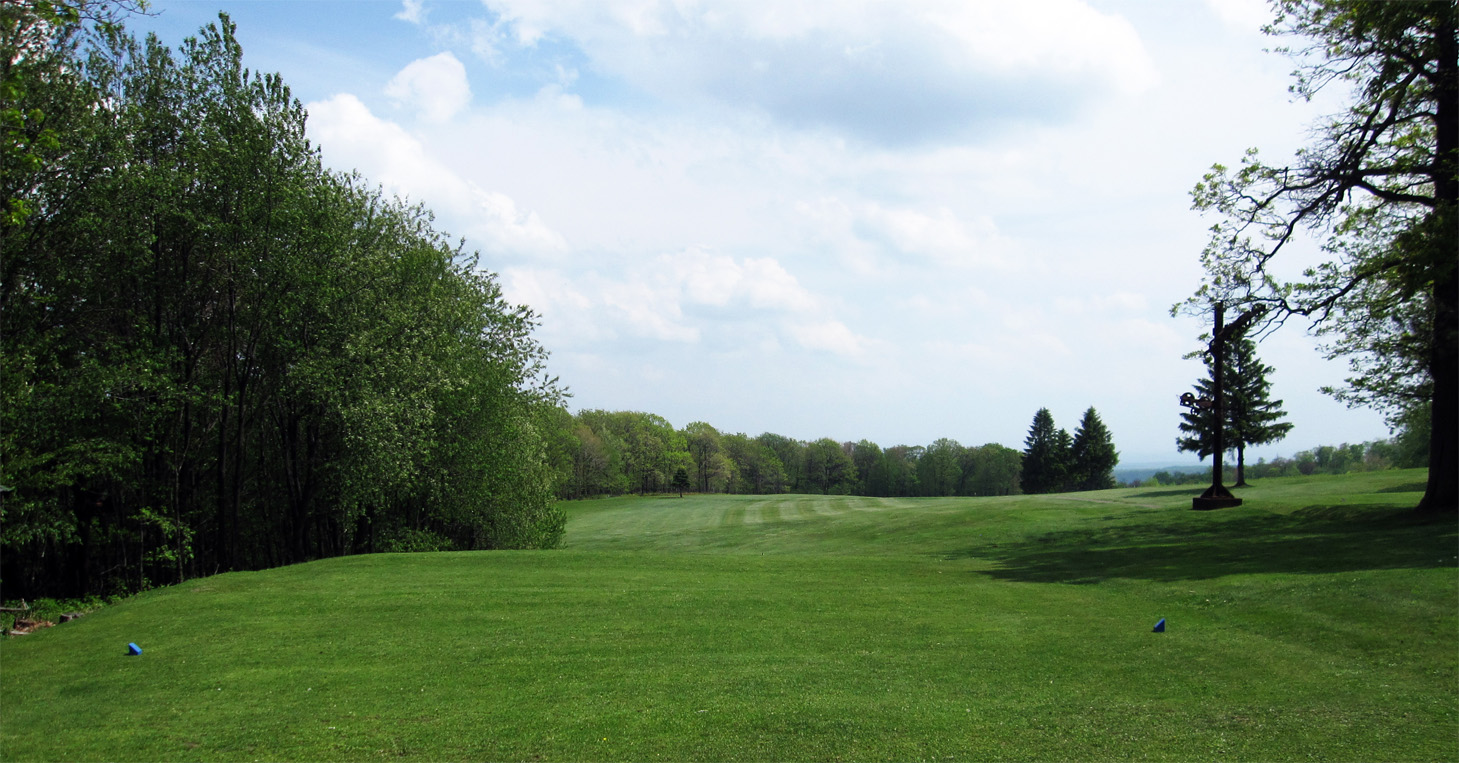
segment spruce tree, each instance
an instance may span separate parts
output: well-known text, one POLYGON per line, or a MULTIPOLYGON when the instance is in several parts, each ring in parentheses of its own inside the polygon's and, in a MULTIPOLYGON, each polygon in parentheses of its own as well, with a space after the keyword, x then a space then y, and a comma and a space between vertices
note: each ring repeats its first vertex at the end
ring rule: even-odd
POLYGON ((1050 488, 1045 492, 1069 492, 1073 490, 1074 475, 1072 465, 1073 439, 1066 429, 1060 428, 1056 434, 1050 469, 1050 488))
MULTIPOLYGON (((1255 341, 1243 339, 1231 344, 1225 376, 1225 404, 1227 419, 1224 439, 1228 450, 1235 450, 1237 458, 1236 486, 1244 486, 1244 451, 1246 446, 1272 443, 1284 438, 1293 425, 1280 420, 1286 416, 1281 400, 1271 400, 1269 375, 1274 369, 1257 359, 1255 341)), ((1179 450, 1197 453, 1202 459, 1211 454, 1215 428, 1215 409, 1198 407, 1184 412, 1180 430, 1188 434, 1177 440, 1179 450)), ((1213 393, 1213 383, 1209 374, 1195 386, 1196 396, 1209 399, 1213 393)), ((1209 354, 1206 359, 1208 371, 1213 371, 1209 354)))
POLYGON ((1237 455, 1237 480, 1234 486, 1245 486, 1244 473, 1244 450, 1246 446, 1272 443, 1283 439, 1293 426, 1290 422, 1282 421, 1286 414, 1282 407, 1282 400, 1271 400, 1269 375, 1274 369, 1257 359, 1255 341, 1244 339, 1232 346, 1228 366, 1232 380, 1226 387, 1226 406, 1230 420, 1229 425, 1237 455))
POLYGON ((1094 408, 1090 407, 1086 412, 1075 434, 1071 450, 1073 490, 1098 490, 1112 488, 1116 485, 1113 470, 1118 461, 1118 454, 1115 449, 1110 434, 1094 408))
POLYGON ((1034 494, 1052 492, 1057 489, 1062 479, 1062 468, 1060 464, 1059 439, 1052 416, 1047 408, 1041 408, 1035 415, 1026 441, 1021 473, 1020 486, 1025 494, 1034 494))

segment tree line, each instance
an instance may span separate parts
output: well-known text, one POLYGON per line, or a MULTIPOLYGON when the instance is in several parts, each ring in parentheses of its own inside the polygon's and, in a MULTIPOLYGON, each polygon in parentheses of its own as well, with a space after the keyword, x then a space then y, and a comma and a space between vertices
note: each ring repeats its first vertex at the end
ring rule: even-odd
POLYGON ((643 412, 587 410, 573 414, 560 407, 548 435, 548 448, 561 499, 660 492, 683 487, 701 493, 769 494, 805 493, 900 497, 990 496, 1114 487, 1112 471, 1117 459, 1109 434, 1091 407, 1076 437, 1068 439, 1069 467, 1056 484, 1030 481, 1030 455, 995 443, 969 447, 944 437, 928 445, 883 447, 868 440, 838 442, 829 438, 804 441, 769 432, 752 437, 742 433, 723 433, 706 422, 693 422, 678 430, 661 416, 643 412))
MULTIPOLYGON (((1262 479, 1331 474, 1335 475, 1392 469, 1423 468, 1428 464, 1428 436, 1417 439, 1404 432, 1393 439, 1332 446, 1326 445, 1298 452, 1290 457, 1276 457, 1269 461, 1264 458, 1245 466, 1245 476, 1250 479, 1262 479)), ((1210 484, 1211 472, 1207 469, 1203 471, 1187 472, 1156 471, 1150 478, 1130 482, 1131 488, 1164 485, 1210 484)), ((1223 472, 1226 479, 1234 482, 1237 478, 1236 467, 1228 465, 1223 472)))
POLYGON ((565 518, 555 504, 543 430, 560 395, 543 373, 544 351, 532 338, 534 315, 505 301, 495 277, 435 227, 428 211, 387 197, 359 176, 327 171, 305 136, 305 111, 278 76, 246 70, 232 22, 224 15, 173 51, 151 36, 139 42, 118 23, 125 8, 89 1, 17 0, 0 7, 3 177, 0 410, 0 553, 7 596, 117 593, 222 570, 259 568, 360 551, 548 547, 560 540, 565 518))

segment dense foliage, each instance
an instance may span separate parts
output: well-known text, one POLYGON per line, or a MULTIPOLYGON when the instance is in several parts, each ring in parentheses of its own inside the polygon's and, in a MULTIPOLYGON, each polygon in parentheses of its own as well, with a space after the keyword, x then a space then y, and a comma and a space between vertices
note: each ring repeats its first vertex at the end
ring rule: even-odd
POLYGON ((1451 0, 1388 3, 1383 0, 1273 0, 1276 17, 1267 32, 1294 40, 1297 47, 1282 49, 1296 59, 1294 93, 1307 99, 1333 84, 1350 89, 1348 106, 1314 126, 1310 143, 1287 166, 1268 164, 1251 148, 1234 171, 1218 164, 1193 191, 1196 208, 1220 215, 1203 256, 1207 279, 1190 304, 1203 308, 1209 301, 1266 308, 1269 322, 1301 315, 1328 341, 1329 356, 1349 358, 1353 375, 1335 394, 1351 404, 1378 405, 1396 424, 1421 409, 1430 415, 1429 481, 1420 509, 1453 512, 1459 504, 1459 4, 1451 0), (1320 240, 1329 258, 1294 281, 1277 275, 1283 254, 1305 229, 1320 240))
POLYGON ((107 22, 102 4, 28 1, 3 5, 5 216, 0 226, 3 249, 0 480, 6 488, 0 532, 7 595, 111 593, 228 569, 256 568, 360 551, 553 546, 565 520, 553 504, 542 426, 558 395, 542 377, 543 350, 532 340, 533 315, 504 301, 495 279, 433 227, 429 213, 383 196, 360 178, 327 172, 305 136, 305 111, 278 76, 250 73, 226 15, 174 52, 152 38, 139 42, 107 22))
POLYGON ((800 493, 878 496, 882 497, 1011 495, 1019 492, 1020 453, 997 444, 968 448, 946 437, 926 446, 896 446, 884 449, 871 441, 839 442, 829 438, 806 442, 768 432, 755 437, 722 433, 706 422, 693 422, 678 431, 661 416, 640 412, 588 410, 573 414, 558 408, 548 447, 562 498, 675 491, 681 487, 701 493, 761 494, 800 493))
POLYGON ((1118 462, 1118 455, 1114 448, 1111 435, 1092 406, 1085 413, 1073 438, 1064 429, 1056 429, 1052 415, 1047 408, 1041 408, 1035 415, 1025 442, 1020 478, 1022 492, 1031 494, 1106 489, 1117 485, 1112 471, 1118 462))

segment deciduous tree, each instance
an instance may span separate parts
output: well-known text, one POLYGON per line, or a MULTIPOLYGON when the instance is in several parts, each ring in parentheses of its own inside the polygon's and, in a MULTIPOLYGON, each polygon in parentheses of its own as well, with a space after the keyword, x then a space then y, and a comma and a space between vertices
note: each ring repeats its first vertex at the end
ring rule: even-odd
POLYGON ((1459 502, 1459 39, 1455 39, 1459 8, 1453 0, 1390 2, 1379 0, 1275 0, 1276 18, 1266 31, 1295 40, 1295 47, 1282 49, 1298 61, 1293 93, 1308 98, 1333 85, 1351 88, 1347 108, 1316 126, 1311 143, 1288 165, 1268 164, 1252 148, 1235 171, 1217 165, 1192 192, 1196 208, 1220 215, 1202 259, 1208 276, 1192 304, 1262 305, 1268 308, 1269 326, 1293 315, 1309 318, 1320 331, 1339 335, 1330 351, 1359 358, 1347 400, 1384 402, 1419 391, 1431 402, 1430 474, 1420 510, 1453 511, 1459 502), (1330 259, 1292 282, 1277 275, 1276 265, 1305 229, 1321 240, 1330 259))

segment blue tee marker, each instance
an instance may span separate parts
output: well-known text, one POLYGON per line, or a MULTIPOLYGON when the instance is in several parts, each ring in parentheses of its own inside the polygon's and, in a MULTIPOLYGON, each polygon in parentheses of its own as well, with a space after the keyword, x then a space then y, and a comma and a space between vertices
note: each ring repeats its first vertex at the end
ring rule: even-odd
POLYGON ((1166 618, 1162 618, 1154 625, 1153 632, 1157 633, 1161 633, 1165 632, 1166 626, 1166 618))
POLYGON ((137 644, 133 643, 128 643, 128 649, 127 654, 130 656, 138 656, 142 654, 142 650, 137 644))

